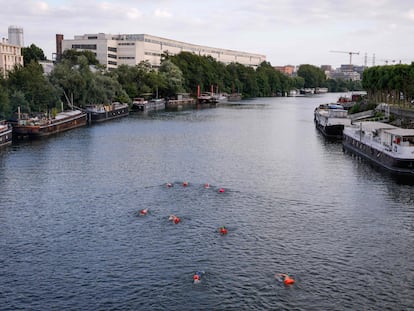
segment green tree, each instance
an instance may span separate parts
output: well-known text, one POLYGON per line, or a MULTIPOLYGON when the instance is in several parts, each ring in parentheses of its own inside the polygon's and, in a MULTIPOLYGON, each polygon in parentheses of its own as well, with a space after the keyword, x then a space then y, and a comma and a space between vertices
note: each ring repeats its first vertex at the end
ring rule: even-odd
POLYGON ((301 65, 298 70, 297 74, 305 80, 304 87, 306 88, 312 88, 324 86, 326 78, 325 73, 319 68, 315 66, 307 64, 303 65, 301 65))
POLYGON ((37 62, 46 60, 46 58, 42 49, 38 47, 34 44, 32 44, 28 47, 23 47, 22 50, 23 60, 25 67, 33 61, 37 62))
MULTIPOLYGON (((29 111, 46 111, 59 103, 57 91, 47 78, 43 73, 42 66, 32 60, 26 67, 16 66, 13 70, 9 72, 7 82, 8 87, 11 94, 22 92, 26 101, 29 103, 28 108, 29 111)), ((15 101, 12 101, 12 110, 16 111, 15 101)))

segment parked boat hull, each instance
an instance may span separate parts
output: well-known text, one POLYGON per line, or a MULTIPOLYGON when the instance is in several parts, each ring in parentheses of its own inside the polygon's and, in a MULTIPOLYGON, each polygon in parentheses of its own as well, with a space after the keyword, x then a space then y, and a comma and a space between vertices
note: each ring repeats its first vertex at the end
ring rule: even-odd
MULTIPOLYGON (((343 140, 342 142, 344 151, 348 151, 361 157, 380 167, 381 167, 394 174, 414 177, 414 156, 411 151, 413 142, 405 141, 405 145, 404 147, 399 133, 403 131, 407 132, 413 130, 404 130, 394 127, 389 126, 388 128, 379 128, 371 132, 376 135, 372 137, 370 131, 361 127, 360 131, 355 130, 351 130, 347 127, 344 131, 343 140), (389 139, 380 138, 382 132, 386 132, 389 137, 389 139), (399 153, 400 148, 406 151, 399 153)), ((413 133, 408 135, 407 137, 414 137, 414 130, 413 133)))
POLYGON ((87 114, 80 112, 79 113, 57 120, 50 121, 45 124, 34 125, 28 124, 19 124, 13 125, 13 134, 19 138, 26 138, 24 137, 32 138, 43 137, 62 132, 79 127, 86 125, 87 121, 87 114))
POLYGON ((2 125, 0 129, 0 148, 4 147, 11 144, 12 142, 12 129, 6 125, 2 125))
POLYGON ((108 106, 112 108, 110 109, 100 109, 100 110, 88 108, 87 107, 86 111, 88 115, 88 122, 91 123, 97 123, 106 121, 119 118, 124 117, 129 115, 129 109, 127 104, 115 104, 117 105, 108 106))

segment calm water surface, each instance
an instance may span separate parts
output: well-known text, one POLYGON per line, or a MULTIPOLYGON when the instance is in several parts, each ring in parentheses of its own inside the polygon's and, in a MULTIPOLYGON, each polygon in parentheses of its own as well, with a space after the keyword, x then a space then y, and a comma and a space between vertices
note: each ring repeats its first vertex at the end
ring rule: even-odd
POLYGON ((360 159, 343 153, 341 143, 325 141, 313 126, 313 110, 317 105, 335 100, 340 93, 315 97, 258 99, 211 109, 136 115, 104 124, 78 129, 39 141, 24 141, 2 151, 0 157, 0 310, 414 310, 414 186, 393 179, 360 159), (287 287, 273 276, 277 273, 288 273, 297 280, 293 286, 287 287), (206 271, 200 284, 192 284, 193 273, 198 270, 206 271), (167 220, 172 213, 182 218, 176 225, 167 220), (230 232, 222 237, 217 230, 223 224, 230 232), (139 216, 139 209, 149 208, 148 216, 139 216), (183 181, 189 181, 188 187, 181 186, 183 181), (165 186, 168 181, 175 185, 170 188, 165 186))

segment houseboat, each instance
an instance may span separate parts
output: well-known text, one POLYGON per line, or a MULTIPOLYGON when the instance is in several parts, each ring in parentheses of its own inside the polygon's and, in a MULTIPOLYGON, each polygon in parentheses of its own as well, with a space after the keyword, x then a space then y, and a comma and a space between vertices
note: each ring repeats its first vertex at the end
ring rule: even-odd
POLYGON ((349 151, 367 159, 377 165, 384 168, 393 173, 400 175, 408 175, 414 178, 414 129, 403 129, 385 123, 377 122, 358 122, 350 126, 346 126, 343 131, 343 146, 344 150, 349 151))
POLYGON ((45 115, 22 119, 19 117, 17 121, 13 123, 12 129, 12 134, 18 138, 34 138, 46 136, 58 133, 86 125, 87 119, 87 114, 80 110, 71 110, 58 113, 53 117, 48 117, 45 115))
POLYGON ((154 99, 146 100, 142 98, 135 98, 133 102, 131 110, 136 111, 144 112, 158 110, 164 110, 166 107, 166 103, 165 99, 154 99))
POLYGON ((129 115, 129 109, 128 104, 116 102, 109 105, 91 105, 86 107, 85 112, 87 113, 88 123, 94 123, 101 122, 122 117, 129 115))
POLYGON ((7 124, 3 121, 0 121, 0 148, 11 144, 12 142, 12 128, 7 124))
POLYGON ((344 127, 351 124, 351 120, 348 116, 348 112, 340 105, 334 104, 323 104, 316 108, 314 112, 314 120, 316 128, 327 138, 340 139, 342 138, 343 131, 344 127))

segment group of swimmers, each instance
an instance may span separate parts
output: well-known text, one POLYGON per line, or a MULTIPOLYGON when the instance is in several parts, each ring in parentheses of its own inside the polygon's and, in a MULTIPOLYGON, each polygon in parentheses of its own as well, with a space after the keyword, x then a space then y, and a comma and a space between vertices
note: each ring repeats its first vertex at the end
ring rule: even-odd
MULTIPOLYGON (((293 285, 295 282, 295 280, 287 274, 277 274, 276 273, 275 278, 282 280, 285 285, 293 285)), ((202 271, 196 271, 194 275, 193 276, 193 280, 194 284, 197 284, 201 282, 201 279, 202 275, 206 272, 202 271)), ((175 215, 170 215, 168 220, 173 222, 174 224, 178 224, 181 220, 180 218, 175 215)), ((225 235, 228 233, 228 229, 224 226, 221 226, 218 230, 218 231, 221 235, 225 235)), ((146 216, 148 213, 148 208, 140 210, 139 214, 142 216, 146 216)), ((186 187, 190 184, 186 181, 185 180, 182 184, 183 187, 186 187)), ((173 183, 166 183, 167 188, 173 187, 173 183)), ((218 192, 220 193, 224 193, 225 189, 224 188, 220 188, 218 192)), ((208 189, 210 186, 207 182, 205 185, 204 183, 204 188, 208 189)))

